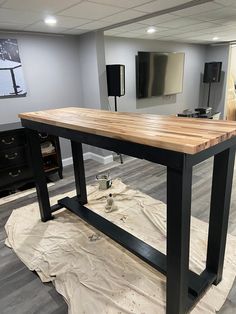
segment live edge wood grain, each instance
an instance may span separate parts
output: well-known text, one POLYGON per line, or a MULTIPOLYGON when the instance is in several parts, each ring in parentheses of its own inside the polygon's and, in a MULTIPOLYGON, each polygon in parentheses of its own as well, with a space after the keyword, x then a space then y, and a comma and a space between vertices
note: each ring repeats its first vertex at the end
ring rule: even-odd
POLYGON ((102 110, 89 109, 74 107, 68 107, 66 108, 54 109, 35 112, 24 113, 18 114, 21 119, 29 120, 47 124, 99 135, 103 136, 137 143, 179 152, 190 154, 194 154, 228 139, 236 135, 236 122, 221 120, 214 120, 190 118, 183 118, 171 116, 117 112, 113 112, 102 110))

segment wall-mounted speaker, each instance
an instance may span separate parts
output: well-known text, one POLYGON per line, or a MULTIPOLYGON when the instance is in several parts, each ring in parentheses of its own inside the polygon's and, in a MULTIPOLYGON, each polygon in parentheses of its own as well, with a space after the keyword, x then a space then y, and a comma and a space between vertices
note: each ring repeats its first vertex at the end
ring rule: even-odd
POLYGON ((205 63, 204 71, 203 82, 205 83, 209 83, 220 82, 221 75, 222 63, 223 62, 208 62, 210 63, 205 63))
POLYGON ((113 65, 108 65, 106 66, 107 78, 108 96, 124 96, 125 94, 125 66, 120 64, 111 64, 113 65))

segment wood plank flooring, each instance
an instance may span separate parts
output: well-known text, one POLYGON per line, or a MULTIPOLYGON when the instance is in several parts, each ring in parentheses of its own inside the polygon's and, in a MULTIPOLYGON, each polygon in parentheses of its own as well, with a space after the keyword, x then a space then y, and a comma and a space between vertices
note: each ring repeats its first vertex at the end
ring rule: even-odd
MULTIPOLYGON (((66 304, 61 296, 57 293, 52 284, 43 284, 34 272, 29 271, 10 249, 4 246, 5 235, 4 226, 13 209, 32 203, 36 200, 36 196, 34 192, 33 194, 23 197, 9 203, 0 206, 0 314, 66 314, 68 310, 66 304)), ((121 178, 125 184, 130 185, 133 189, 138 189, 151 196, 165 202, 166 198, 166 172, 165 167, 142 160, 125 157, 125 161, 122 166, 119 162, 119 157, 117 157, 117 161, 105 166, 91 160, 85 161, 87 185, 93 183, 97 173, 110 168, 110 173, 113 178, 121 178)), ((208 221, 209 213, 210 192, 212 167, 212 159, 194 167, 193 184, 193 198, 192 215, 206 222, 208 221)), ((50 187, 50 195, 56 195, 70 190, 74 188, 72 166, 67 166, 64 171, 64 179, 56 182, 54 186, 50 187)), ((221 314, 236 314, 236 279, 234 285, 223 307, 219 312, 221 314)), ((232 195, 231 210, 229 226, 229 232, 236 236, 236 169, 232 195)), ((57 180, 56 175, 51 178, 57 180)))

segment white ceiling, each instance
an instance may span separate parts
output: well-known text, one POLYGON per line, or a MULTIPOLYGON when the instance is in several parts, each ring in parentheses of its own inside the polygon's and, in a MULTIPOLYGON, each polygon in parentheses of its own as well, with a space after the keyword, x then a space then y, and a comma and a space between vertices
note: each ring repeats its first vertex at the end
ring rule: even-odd
POLYGON ((38 32, 77 34, 106 27, 118 23, 122 22, 145 15, 151 10, 150 3, 154 6, 156 10, 172 7, 191 0, 183 0, 138 0, 0 0, 0 30, 18 30, 38 32), (46 16, 55 16, 58 21, 57 26, 46 26, 43 21, 46 16))
MULTIPOLYGON (((79 0, 0 0, 0 31, 10 30, 51 33, 68 34, 81 34, 92 30, 103 29, 109 29, 104 33, 107 35, 134 38, 142 38, 203 43, 207 43, 212 42, 212 37, 219 37, 219 41, 232 41, 236 40, 236 0, 208 0, 209 2, 189 8, 171 12, 143 20, 143 16, 158 14, 158 11, 169 9, 189 2, 192 0, 79 0), (46 16, 55 16, 59 22, 54 26, 48 26, 43 21, 46 16), (154 26, 158 31, 150 36, 146 31, 149 26, 154 26), (113 28, 113 25, 125 23, 134 20, 137 22, 113 28)), ((195 2, 200 1, 205 0, 195 0, 195 2)))
POLYGON ((158 16, 127 25, 112 29, 105 32, 106 35, 112 36, 133 38, 154 39, 167 41, 171 41, 208 44, 206 43, 236 41, 236 0, 214 0, 214 1, 181 10, 158 16), (153 34, 147 34, 146 29, 151 26, 156 27, 156 32, 153 34))

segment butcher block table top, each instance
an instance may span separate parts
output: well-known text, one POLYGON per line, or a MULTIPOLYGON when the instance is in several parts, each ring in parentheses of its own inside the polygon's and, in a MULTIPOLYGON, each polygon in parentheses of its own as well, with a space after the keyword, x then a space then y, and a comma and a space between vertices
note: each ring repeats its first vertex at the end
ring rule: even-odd
POLYGON ((103 110, 89 109, 74 107, 68 107, 66 108, 54 109, 35 112, 22 113, 18 115, 22 119, 56 126, 83 132, 136 143, 189 154, 194 154, 213 146, 230 138, 236 135, 236 122, 221 120, 214 120, 194 118, 184 118, 171 116, 133 113, 113 112, 103 110))

